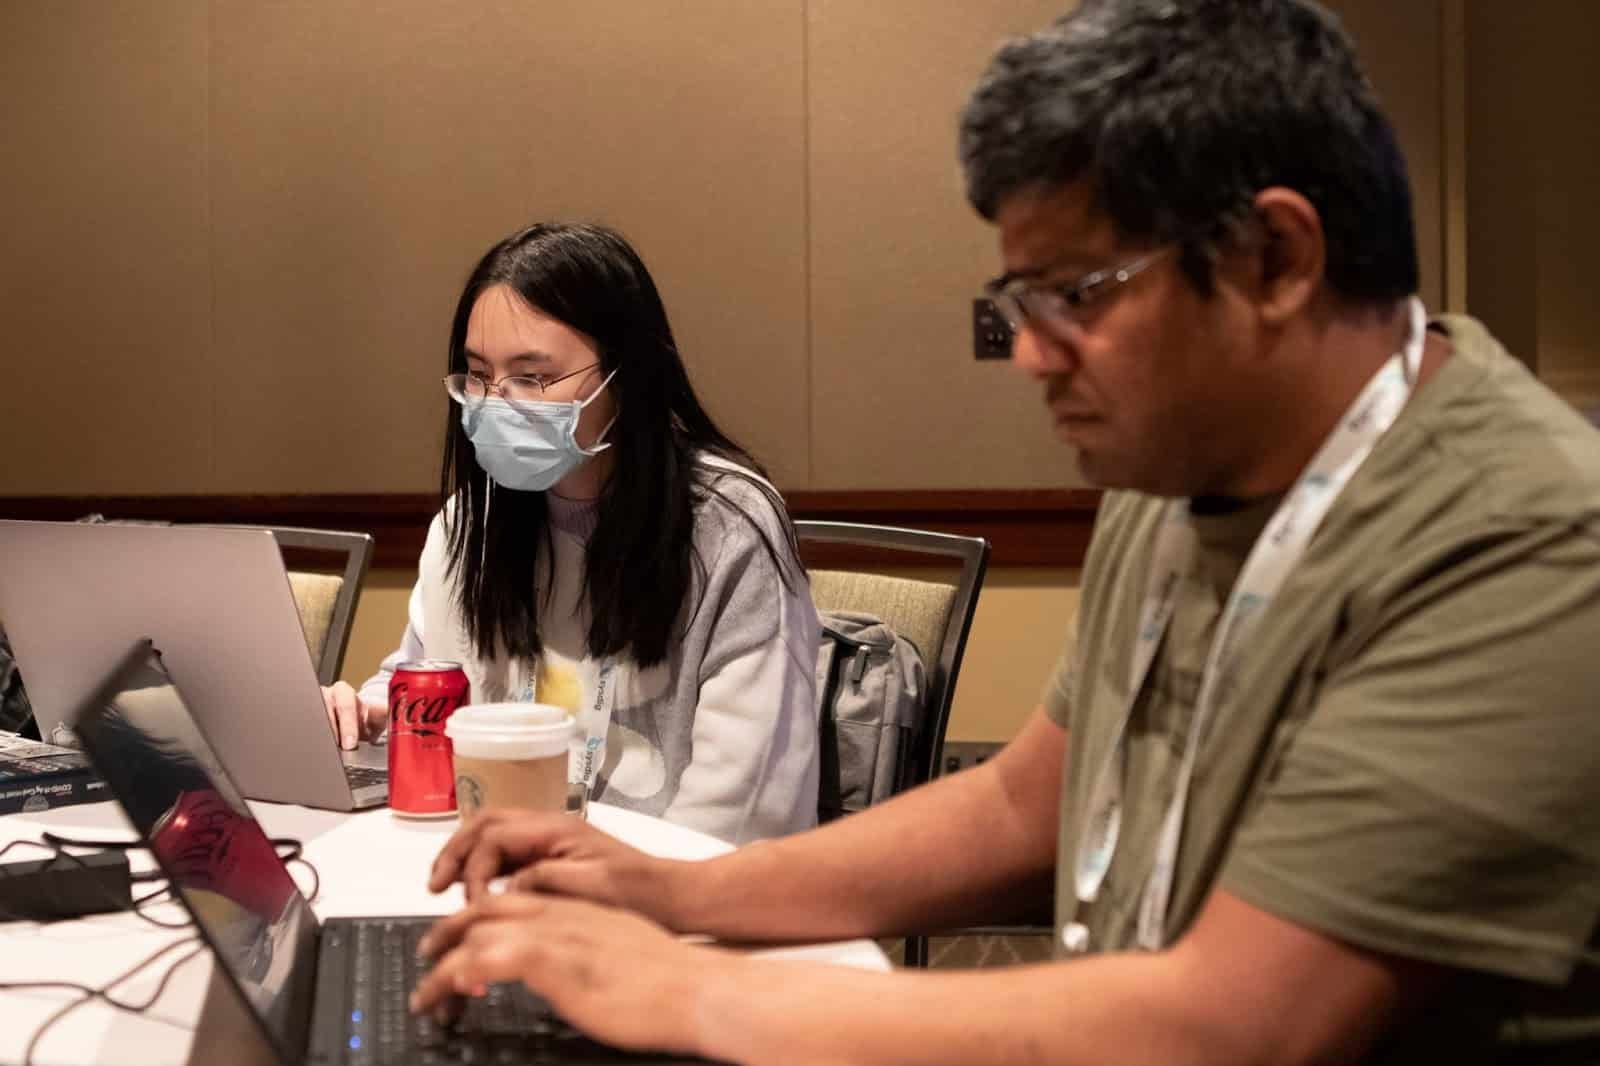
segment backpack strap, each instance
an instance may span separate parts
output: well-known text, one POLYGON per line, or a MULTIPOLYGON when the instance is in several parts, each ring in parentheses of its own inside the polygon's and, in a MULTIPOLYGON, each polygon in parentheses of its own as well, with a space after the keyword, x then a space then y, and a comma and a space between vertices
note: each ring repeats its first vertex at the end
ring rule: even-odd
POLYGON ((822 650, 828 655, 825 668, 819 670, 817 688, 819 695, 819 786, 818 801, 819 821, 831 820, 844 813, 843 792, 839 754, 838 726, 834 715, 835 699, 847 673, 847 664, 855 667, 857 681, 866 664, 865 654, 867 646, 840 631, 824 615, 821 619, 822 650))

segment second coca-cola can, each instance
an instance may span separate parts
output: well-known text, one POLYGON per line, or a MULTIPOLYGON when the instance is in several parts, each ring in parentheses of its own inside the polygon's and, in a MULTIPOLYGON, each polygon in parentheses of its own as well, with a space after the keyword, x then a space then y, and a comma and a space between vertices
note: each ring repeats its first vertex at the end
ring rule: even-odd
POLYGON ((389 724, 388 737, 389 805, 395 813, 418 817, 439 817, 456 812, 452 745, 445 733, 445 724, 452 713, 469 702, 469 682, 459 662, 431 659, 402 662, 396 667, 389 685, 389 724))
POLYGON ((276 922, 295 893, 296 885, 270 841, 248 812, 235 807, 215 789, 181 791, 172 806, 158 819, 149 836, 151 850, 158 855, 175 880, 187 888, 206 889, 231 899, 267 922, 276 922))

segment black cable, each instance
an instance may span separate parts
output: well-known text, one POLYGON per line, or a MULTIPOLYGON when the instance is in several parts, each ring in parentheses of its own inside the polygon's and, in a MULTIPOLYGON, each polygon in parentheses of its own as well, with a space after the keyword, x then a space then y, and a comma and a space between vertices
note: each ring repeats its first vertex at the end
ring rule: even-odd
MULTIPOLYGON (((22 1066, 32 1066, 34 1051, 45 1033, 72 1011, 98 998, 117 1010, 142 1015, 159 1000, 172 976, 184 963, 205 951, 204 947, 197 948, 173 963, 163 975, 149 999, 143 1004, 122 1001, 109 993, 179 946, 195 943, 198 938, 190 937, 171 942, 142 960, 135 966, 98 988, 67 981, 0 982, 0 991, 63 989, 80 992, 80 998, 68 1003, 42 1022, 31 1036, 23 1055, 22 1066)), ((26 846, 51 851, 57 859, 64 858, 84 866, 82 858, 64 849, 71 847, 128 850, 146 848, 147 844, 135 841, 94 841, 63 837, 46 831, 42 841, 16 840, 0 847, 0 858, 17 846, 26 846)), ((305 897, 314 902, 320 894, 320 874, 314 864, 304 857, 302 841, 292 838, 270 838, 274 848, 288 848, 288 854, 279 856, 285 863, 298 862, 312 875, 312 889, 305 897)), ((149 902, 172 891, 170 883, 125 903, 119 899, 115 900, 117 910, 130 910, 146 922, 164 929, 186 928, 194 923, 189 919, 176 923, 163 922, 144 913, 140 908, 149 902)), ((70 919, 60 918, 38 924, 70 919)), ((135 877, 134 880, 146 880, 150 877, 135 877)))
POLYGON ((140 908, 146 903, 165 895, 169 895, 171 891, 170 883, 133 899, 132 907, 136 910, 140 908))
MULTIPOLYGON (((33 1053, 44 1034, 72 1011, 97 998, 116 1009, 142 1015, 160 998, 172 976, 181 965, 206 950, 198 948, 176 961, 164 974, 147 1002, 139 1004, 120 1000, 108 994, 118 985, 128 980, 178 946, 195 943, 198 938, 190 937, 170 942, 135 966, 99 988, 68 981, 44 981, 0 982, 0 991, 64 989, 79 992, 81 997, 65 1005, 39 1025, 29 1040, 21 1066, 32 1066, 33 1053)), ((47 834, 52 843, 22 840, 14 841, 0 848, 0 857, 17 845, 38 847, 81 863, 81 858, 63 850, 65 846, 97 846, 94 844, 47 834)), ((297 862, 305 866, 312 876, 312 888, 306 899, 313 901, 320 895, 320 874, 315 865, 302 855, 300 841, 290 839, 274 839, 273 844, 292 848, 285 862, 297 862)), ((171 891, 170 883, 134 899, 130 907, 118 901, 119 909, 131 909, 144 920, 164 929, 183 928, 193 924, 189 920, 179 923, 162 922, 143 913, 139 908, 146 903, 171 891)), ((123 843, 122 847, 137 847, 141 845, 123 843)), ((191 1027, 177 1026, 187 1031, 191 1027)))
POLYGON ((47 844, 62 847, 79 847, 96 849, 129 850, 146 848, 147 844, 143 840, 123 841, 95 840, 65 837, 49 831, 44 831, 41 835, 42 840, 47 844))
POLYGON ((316 867, 307 859, 297 854, 293 858, 285 860, 287 862, 297 862, 304 866, 311 874, 313 883, 311 891, 305 894, 306 902, 315 902, 320 894, 320 874, 316 867))
MULTIPOLYGON (((134 966, 98 988, 71 982, 0 982, 0 990, 67 988, 81 992, 81 997, 64 1005, 36 1028, 23 1053, 22 1066, 33 1066, 33 1055, 44 1035, 68 1014, 87 1003, 98 999, 119 1010, 142 1016, 160 999, 175 972, 186 962, 204 953, 204 947, 196 948, 176 961, 164 972, 155 989, 144 1003, 126 1002, 110 995, 113 989, 136 976, 146 968, 175 949, 195 943, 198 938, 191 937, 172 941, 146 957, 134 966)), ((191 1027, 176 1026, 187 1030, 191 1027)))
MULTIPOLYGON (((14 982, 0 982, 0 991, 63 989, 76 991, 87 997, 101 999, 114 1008, 131 1013, 141 1013, 153 1005, 154 999, 142 1005, 123 1001, 108 995, 110 990, 159 958, 177 947, 196 943, 198 937, 188 937, 171 941, 139 962, 136 966, 99 988, 76 982, 57 980, 34 980, 14 982)), ((185 961, 203 949, 197 949, 179 962, 185 961)), ((159 998, 159 989, 164 988, 165 976, 154 998, 159 998)))
MULTIPOLYGON (((136 899, 125 900, 106 890, 105 898, 112 906, 108 909, 116 911, 131 911, 147 923, 163 929, 183 929, 192 923, 188 920, 177 922, 164 921, 143 912, 141 906, 168 890, 164 888, 136 899)), ((54 841, 44 842, 29 840, 14 840, 0 848, 0 858, 18 846, 32 847, 52 852, 54 862, 64 860, 76 863, 80 869, 87 869, 82 857, 65 850, 65 845, 54 841)), ((30 920, 42 925, 68 920, 76 920, 73 916, 62 916, 54 918, 42 919, 16 915, 0 910, 0 920, 30 920)), ((16 875, 0 865, 0 878, 8 878, 16 875)), ((46 833, 47 841, 53 835, 46 833)), ((74 842, 68 842, 74 846, 81 846, 74 842)))
MULTIPOLYGON (((59 847, 79 847, 89 849, 135 850, 149 849, 148 843, 142 840, 124 841, 93 840, 66 837, 45 830, 41 836, 45 843, 59 847)), ((286 863, 301 859, 303 852, 303 842, 297 838, 283 837, 268 838, 275 849, 283 848, 288 850, 278 856, 286 863)))
MULTIPOLYGON (((45 830, 41 835, 42 842, 58 849, 72 847, 96 850, 115 850, 126 851, 147 849, 148 845, 143 841, 119 841, 97 840, 65 837, 45 830)), ((142 882, 165 879, 163 875, 158 869, 129 874, 132 882, 142 882)))
MULTIPOLYGON (((2 858, 15 847, 24 846, 35 847, 56 852, 60 851, 59 847, 50 843, 31 840, 18 839, 10 842, 0 848, 0 858, 2 858)), ((0 866, 0 876, 11 877, 11 873, 0 866)), ((67 855, 71 858, 81 863, 81 859, 77 856, 67 855)))
MULTIPOLYGON (((119 1010, 143 1016, 160 998, 174 973, 186 962, 203 952, 204 948, 197 948, 176 961, 162 976, 150 997, 143 1004, 124 1001, 109 994, 118 985, 136 976, 147 967, 176 948, 192 944, 198 939, 192 937, 173 941, 147 956, 136 965, 98 988, 73 982, 55 981, 0 982, 0 991, 66 989, 81 993, 79 998, 66 1004, 39 1025, 31 1036, 23 1054, 22 1066, 32 1066, 34 1052, 45 1034, 70 1012, 87 1003, 98 999, 119 1010)), ((187 1031, 190 1027, 169 1023, 187 1031)))
MULTIPOLYGON (((56 859, 70 860, 83 867, 82 858, 64 849, 71 847, 90 849, 135 850, 148 849, 148 844, 141 841, 109 841, 72 838, 46 831, 42 835, 42 841, 16 840, 0 848, 0 859, 15 846, 26 846, 52 850, 56 859)), ((278 856, 286 864, 300 862, 312 875, 312 890, 305 894, 308 902, 314 902, 320 897, 320 873, 312 862, 303 856, 303 842, 297 838, 268 838, 275 849, 286 849, 278 856)), ((132 899, 131 905, 115 898, 115 910, 131 910, 147 922, 162 928, 183 928, 191 923, 186 920, 180 923, 167 923, 145 914, 140 908, 172 890, 170 884, 132 899)), ((167 879, 159 870, 130 874, 130 882, 137 883, 167 879)), ((21 917, 0 910, 0 921, 17 920, 21 917)), ((43 924, 73 919, 65 916, 46 920, 30 919, 43 924)), ((11 876, 1 866, 0 876, 11 876)))
MULTIPOLYGON (((293 862, 301 862, 311 872, 313 879, 313 890, 307 895, 308 901, 315 901, 320 893, 320 876, 314 865, 303 855, 304 845, 300 839, 288 837, 270 837, 269 842, 275 849, 285 849, 277 855, 286 865, 293 862)), ((65 837, 46 830, 41 836, 45 843, 57 847, 78 847, 91 849, 141 850, 150 847, 145 841, 110 841, 65 837)), ((132 880, 136 882, 164 879, 163 875, 156 870, 132 875, 132 880)), ((153 893, 143 899, 153 898, 157 893, 153 893)))

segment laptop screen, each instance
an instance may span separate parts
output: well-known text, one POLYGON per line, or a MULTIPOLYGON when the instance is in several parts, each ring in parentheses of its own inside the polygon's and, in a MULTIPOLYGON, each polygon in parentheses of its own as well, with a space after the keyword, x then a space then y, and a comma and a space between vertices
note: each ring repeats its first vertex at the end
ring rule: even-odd
POLYGON ((143 640, 130 651, 99 691, 76 713, 74 727, 90 760, 151 850, 222 967, 230 974, 266 1025, 280 1052, 297 1059, 305 1047, 315 966, 316 920, 307 902, 202 733, 156 649, 143 640))

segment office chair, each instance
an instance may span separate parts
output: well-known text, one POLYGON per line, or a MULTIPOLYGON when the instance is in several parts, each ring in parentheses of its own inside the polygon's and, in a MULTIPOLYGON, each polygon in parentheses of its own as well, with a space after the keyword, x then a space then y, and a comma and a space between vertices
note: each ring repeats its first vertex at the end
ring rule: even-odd
MULTIPOLYGON (((926 669, 927 689, 923 721, 902 771, 897 792, 925 783, 935 775, 941 756, 957 677, 987 564, 990 546, 985 539, 894 527, 839 522, 799 520, 793 523, 802 551, 829 544, 869 549, 873 558, 883 558, 890 567, 899 561, 923 563, 932 555, 957 567, 954 581, 916 579, 857 570, 811 569, 810 576, 813 601, 819 609, 862 611, 874 614, 915 645, 926 669)), ((926 966, 927 938, 919 936, 906 939, 905 954, 907 966, 926 966)))

